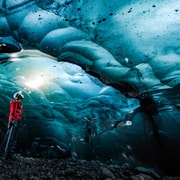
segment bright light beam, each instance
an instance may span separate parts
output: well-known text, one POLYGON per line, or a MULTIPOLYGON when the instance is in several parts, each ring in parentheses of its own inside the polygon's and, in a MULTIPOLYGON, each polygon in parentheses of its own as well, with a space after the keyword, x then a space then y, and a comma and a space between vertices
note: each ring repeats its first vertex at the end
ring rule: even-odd
POLYGON ((44 84, 44 82, 42 78, 40 78, 36 79, 30 80, 25 83, 26 86, 33 89, 36 89, 40 87, 44 84))

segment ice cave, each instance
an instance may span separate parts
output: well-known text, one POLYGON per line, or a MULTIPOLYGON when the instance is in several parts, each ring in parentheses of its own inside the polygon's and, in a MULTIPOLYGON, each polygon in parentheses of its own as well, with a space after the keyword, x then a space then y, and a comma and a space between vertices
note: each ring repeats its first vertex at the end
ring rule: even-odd
POLYGON ((1 104, 0 113, 0 140, 2 140, 6 131, 9 112, 9 103, 15 92, 21 90, 25 97, 23 103, 23 119, 20 125, 17 151, 23 154, 34 154, 44 158, 64 158, 71 157, 77 159, 94 159, 119 163, 125 162, 147 166, 154 167, 163 171, 179 172, 180 154, 180 44, 180 2, 176 0, 81 0, 0 0, 0 100, 1 104))

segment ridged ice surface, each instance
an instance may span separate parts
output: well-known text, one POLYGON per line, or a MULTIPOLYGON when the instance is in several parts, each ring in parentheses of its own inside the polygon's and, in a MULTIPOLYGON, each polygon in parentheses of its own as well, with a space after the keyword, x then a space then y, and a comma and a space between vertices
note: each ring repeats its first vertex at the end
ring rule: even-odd
POLYGON ((139 159, 152 164, 158 162, 160 166, 174 160, 179 154, 180 150, 179 127, 179 111, 180 101, 179 97, 180 69, 180 15, 179 2, 175 0, 150 1, 140 0, 124 1, 113 0, 109 3, 103 0, 95 1, 78 1, 64 0, 44 1, 36 0, 32 1, 26 0, 13 1, 9 0, 2 0, 0 4, 1 8, 0 15, 0 58, 1 62, 0 69, 0 97, 3 105, 0 111, 2 123, 5 127, 8 111, 9 101, 16 90, 21 90, 25 93, 24 108, 24 120, 22 124, 21 133, 25 135, 21 138, 21 142, 26 142, 23 148, 30 147, 36 137, 51 137, 71 147, 71 152, 79 158, 125 160, 134 161, 139 159), (85 141, 87 133, 90 138, 90 142, 85 141), (48 55, 40 54, 37 49, 48 55), (159 163, 163 159, 164 164, 159 163), (22 49, 28 50, 24 53, 22 49), (125 97, 121 92, 130 98, 125 97), (119 90, 114 89, 111 85, 119 90))

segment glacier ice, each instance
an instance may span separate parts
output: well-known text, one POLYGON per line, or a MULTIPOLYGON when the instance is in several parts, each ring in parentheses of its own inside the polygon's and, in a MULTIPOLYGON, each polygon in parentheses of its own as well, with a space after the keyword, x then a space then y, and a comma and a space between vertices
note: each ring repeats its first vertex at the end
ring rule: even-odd
POLYGON ((179 84, 180 80, 179 31, 180 18, 179 7, 179 2, 174 0, 150 1, 141 0, 123 1, 112 0, 110 4, 102 0, 98 1, 83 1, 55 0, 51 1, 33 0, 20 0, 16 1, 4 0, 0 2, 0 44, 1 78, 0 83, 2 108, 0 112, 2 118, 0 120, 5 128, 8 104, 15 90, 22 89, 26 97, 24 103, 25 108, 24 119, 21 129, 20 148, 25 149, 30 147, 36 138, 52 137, 72 148, 72 152, 79 158, 109 160, 116 160, 136 162, 140 160, 146 163, 168 168, 168 162, 179 162, 180 138, 178 130, 180 126, 179 119, 179 84))

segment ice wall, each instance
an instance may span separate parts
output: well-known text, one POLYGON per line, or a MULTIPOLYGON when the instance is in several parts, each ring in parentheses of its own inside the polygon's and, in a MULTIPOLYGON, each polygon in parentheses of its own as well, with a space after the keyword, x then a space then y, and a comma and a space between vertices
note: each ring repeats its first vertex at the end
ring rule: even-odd
MULTIPOLYGON (((9 100, 13 93, 12 86, 16 89, 23 88, 27 96, 25 103, 26 119, 25 124, 32 129, 24 138, 28 137, 29 146, 35 137, 45 137, 44 132, 48 131, 50 136, 54 137, 68 145, 81 157, 86 157, 90 153, 92 158, 122 160, 139 159, 162 166, 168 162, 178 161, 180 145, 179 132, 179 83, 180 79, 179 48, 179 27, 180 21, 179 2, 174 0, 148 1, 143 0, 121 1, 115 0, 109 1, 77 1, 65 0, 61 1, 21 0, 16 1, 5 0, 1 2, 0 21, 0 44, 2 71, 1 87, 4 105, 9 100), (36 55, 37 51, 32 52, 25 55, 20 51, 24 49, 37 49, 47 54, 52 61, 56 60, 62 62, 57 69, 57 63, 44 63, 47 59, 42 54, 36 55), (87 134, 93 136, 94 142, 90 145, 80 141, 87 134), (40 85, 28 95, 29 90, 24 86, 26 79, 31 89, 36 84, 40 85), (100 79, 106 86, 89 76, 85 72, 92 74, 100 79), (75 66, 63 62, 70 62, 80 66, 85 70, 79 69, 75 66), (89 131, 89 125, 93 130, 94 122, 98 132, 89 131), (18 70, 22 63, 23 67, 28 64, 22 73, 18 70), (46 82, 45 89, 41 90, 41 82, 46 82), (114 151, 107 148, 106 144, 111 144, 114 151), (61 70, 65 63, 66 69, 68 73, 61 70), (34 75, 34 82, 27 79, 34 75), (19 58, 25 62, 13 62, 19 58), (24 74, 14 79, 19 72, 24 74), (93 123, 88 121, 87 118, 94 119, 93 123), (110 85, 117 88, 119 92, 113 89, 110 85), (32 127, 39 125, 37 130, 32 127), (34 63, 36 58, 43 62, 38 61, 34 63), (22 81, 21 76, 26 78, 22 81), (80 131, 81 127, 85 131, 80 131), (78 98, 80 102, 76 103, 78 98), (18 54, 11 52, 19 52, 18 54)), ((3 122, 7 115, 4 108, 2 112, 3 122)))

